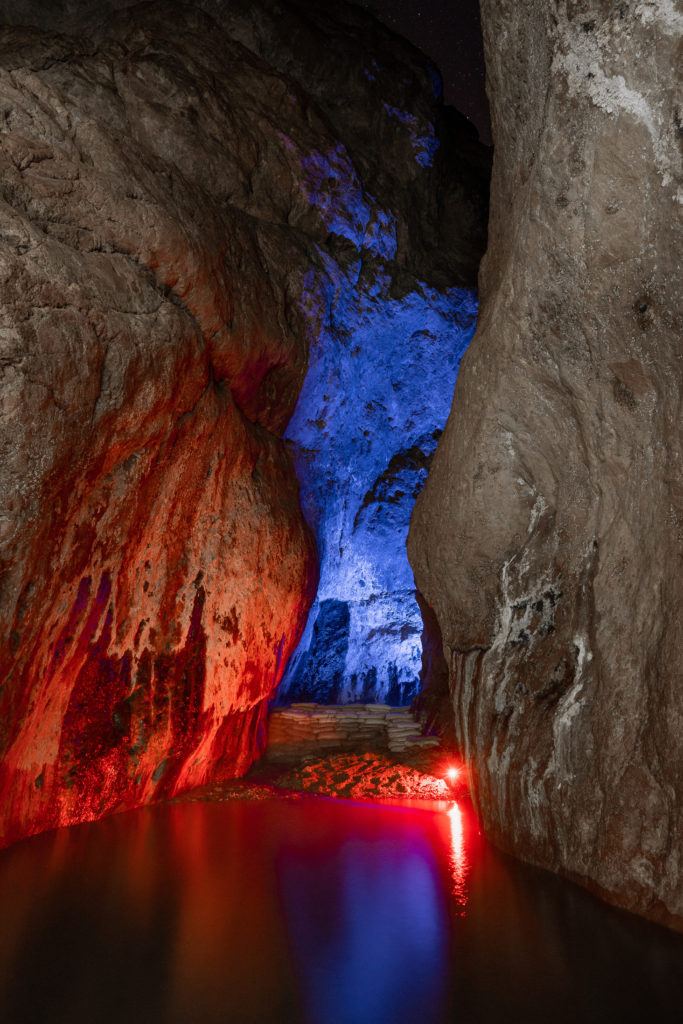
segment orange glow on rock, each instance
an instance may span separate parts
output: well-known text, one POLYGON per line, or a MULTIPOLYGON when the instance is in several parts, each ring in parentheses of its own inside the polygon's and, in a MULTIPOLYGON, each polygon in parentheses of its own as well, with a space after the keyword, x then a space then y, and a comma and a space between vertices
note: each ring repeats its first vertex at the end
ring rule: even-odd
POLYGON ((53 534, 36 540, 33 555, 37 614, 25 617, 21 645, 0 650, 0 679, 12 678, 12 685, 0 688, 0 848, 33 833, 98 817, 243 774, 264 746, 267 706, 299 637, 315 587, 314 546, 299 510, 296 483, 281 441, 256 430, 227 398, 209 385, 190 413, 179 416, 161 450, 139 443, 144 454, 128 468, 116 501, 99 461, 80 489, 70 485, 53 517, 53 534))

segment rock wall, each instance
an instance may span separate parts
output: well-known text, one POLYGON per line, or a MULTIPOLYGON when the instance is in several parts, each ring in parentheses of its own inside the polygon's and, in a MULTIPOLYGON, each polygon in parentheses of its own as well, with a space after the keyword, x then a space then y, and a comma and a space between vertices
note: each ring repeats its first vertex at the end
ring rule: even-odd
POLYGON ((222 6, 232 34, 300 83, 322 106, 340 144, 308 154, 303 162, 308 198, 324 219, 333 240, 311 265, 301 297, 309 324, 309 369, 287 434, 300 483, 303 511, 316 539, 320 563, 320 582, 301 642, 288 667, 279 695, 282 700, 411 702, 420 682, 422 623, 405 546, 410 515, 448 411, 460 358, 473 333, 477 309, 473 288, 486 237, 490 157, 469 122, 442 104, 440 75, 422 54, 378 25, 361 10, 344 4, 296 3, 288 37, 282 35, 278 5, 262 4, 256 16, 249 0, 235 0, 222 6))
POLYGON ((291 412, 306 365, 306 343, 294 305, 307 249, 285 225, 296 204, 299 169, 279 140, 271 120, 280 107, 292 108, 292 132, 304 148, 320 141, 289 85, 224 35, 200 12, 157 4, 113 17, 92 34, 74 26, 69 36, 25 28, 3 29, 0 88, 2 111, 2 520, 2 688, 0 692, 0 834, 4 842, 45 827, 88 818, 244 769, 258 750, 265 709, 300 630, 315 584, 314 550, 300 513, 293 469, 279 435, 291 412))
MULTIPOLYGON (((477 306, 473 286, 484 245, 488 198, 489 154, 468 122, 442 106, 439 76, 422 56, 398 39, 378 33, 359 11, 349 8, 346 35, 335 38, 334 61, 324 54, 315 69, 294 69, 319 97, 346 147, 307 160, 312 200, 318 205, 339 241, 308 274, 303 300, 313 324, 307 377, 287 431, 301 487, 303 510, 317 540, 321 578, 304 634, 283 680, 280 698, 329 702, 377 701, 408 705, 420 685, 422 621, 405 547, 410 515, 448 412, 460 359, 474 332, 477 306), (349 77, 369 85, 364 110, 347 104, 349 77), (319 194, 320 181, 334 181, 334 196, 319 194), (347 161, 347 151, 360 156, 353 166, 347 161)), ((328 17, 312 4, 307 16, 329 33, 328 17)), ((260 28, 260 38, 270 41, 271 31, 260 28)))
POLYGON ((346 4, 247 2, 148 3, 16 0, 0 14, 0 501, 0 844, 50 826, 86 819, 244 771, 264 743, 264 713, 303 626, 316 584, 314 541, 302 518, 293 464, 282 438, 307 369, 308 348, 323 332, 323 315, 310 302, 311 287, 356 274, 356 299, 418 272, 431 288, 471 275, 482 243, 481 197, 468 159, 461 174, 444 176, 434 118, 440 116, 433 68, 411 49, 346 4))
POLYGON ((482 3, 495 148, 489 245, 480 276, 480 327, 463 363, 450 418, 412 522, 409 549, 418 584, 437 614, 443 633, 458 735, 474 776, 474 794, 487 830, 498 843, 519 856, 574 877, 617 904, 679 928, 683 926, 683 632, 681 623, 683 524, 681 407, 680 114, 672 68, 678 68, 683 14, 671 2, 635 3, 486 0, 482 3))
POLYGON ((305 513, 316 536, 320 560, 320 585, 302 638, 283 681, 280 697, 342 703, 377 700, 395 705, 409 704, 419 691, 422 662, 422 620, 405 546, 414 500, 425 482, 431 457, 446 419, 460 359, 475 329, 476 301, 472 291, 454 288, 442 291, 416 283, 409 293, 393 298, 388 274, 366 290, 359 291, 355 272, 342 275, 337 268, 336 281, 330 276, 312 283, 311 301, 324 309, 323 330, 311 349, 310 366, 295 413, 285 435, 291 439, 305 513))

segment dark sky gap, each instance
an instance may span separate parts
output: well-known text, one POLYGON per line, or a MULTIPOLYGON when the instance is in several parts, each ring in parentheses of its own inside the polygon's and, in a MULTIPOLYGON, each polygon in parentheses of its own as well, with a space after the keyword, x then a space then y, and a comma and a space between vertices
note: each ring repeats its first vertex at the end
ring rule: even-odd
POLYGON ((478 0, 358 0, 360 5, 371 11, 392 30, 408 39, 430 57, 439 68, 443 76, 445 101, 454 106, 469 118, 477 127, 481 140, 487 144, 491 142, 488 105, 485 89, 485 70, 478 0))

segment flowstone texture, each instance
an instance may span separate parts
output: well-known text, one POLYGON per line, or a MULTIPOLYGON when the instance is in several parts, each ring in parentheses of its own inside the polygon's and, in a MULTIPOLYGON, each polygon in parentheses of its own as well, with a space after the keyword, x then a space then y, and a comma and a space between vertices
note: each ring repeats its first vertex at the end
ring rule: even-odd
POLYGON ((411 525, 409 551, 420 589, 437 614, 445 645, 459 743, 471 769, 475 799, 488 832, 503 848, 582 882, 613 902, 680 929, 683 925, 683 437, 680 424, 683 386, 681 241, 680 64, 683 12, 669 0, 639 2, 482 0, 482 8, 495 149, 489 247, 482 266, 480 326, 461 368, 454 405, 411 525))

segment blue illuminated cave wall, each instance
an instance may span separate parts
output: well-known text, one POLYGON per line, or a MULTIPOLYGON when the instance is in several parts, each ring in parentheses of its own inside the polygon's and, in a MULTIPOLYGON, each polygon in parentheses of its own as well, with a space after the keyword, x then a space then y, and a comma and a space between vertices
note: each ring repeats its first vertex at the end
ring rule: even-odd
POLYGON ((305 278, 290 273, 283 317, 308 334, 309 366, 287 436, 299 481, 302 508, 318 544, 320 582, 303 635, 286 671, 277 699, 406 704, 416 695, 420 682, 422 622, 405 548, 411 512, 450 409, 460 360, 474 332, 477 309, 473 286, 486 241, 490 152, 478 142, 476 130, 457 112, 443 105, 439 71, 421 54, 356 7, 301 0, 285 7, 294 20, 284 35, 281 5, 267 3, 255 21, 245 0, 230 5, 243 44, 260 52, 305 91, 309 139, 288 132, 291 99, 278 111, 278 137, 284 158, 278 200, 284 204, 291 243, 306 252, 305 278))
POLYGON ((393 290, 390 269, 363 261, 362 256, 344 267, 321 251, 321 267, 310 272, 304 302, 313 325, 308 373, 287 436, 292 445, 304 512, 316 536, 320 561, 320 584, 303 636, 280 689, 282 699, 328 702, 381 701, 396 705, 409 703, 417 693, 420 675, 422 622, 406 552, 406 539, 413 503, 425 481, 430 459, 449 412, 460 359, 474 332, 477 305, 473 291, 455 288, 440 291, 418 282, 405 295, 393 290))

